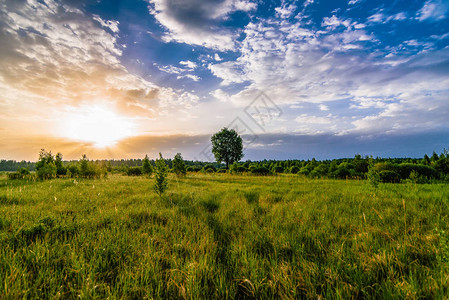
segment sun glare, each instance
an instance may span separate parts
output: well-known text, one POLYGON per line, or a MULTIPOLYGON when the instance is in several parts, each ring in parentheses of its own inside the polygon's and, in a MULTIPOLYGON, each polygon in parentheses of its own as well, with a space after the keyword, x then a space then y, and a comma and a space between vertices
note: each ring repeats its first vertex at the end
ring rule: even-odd
POLYGON ((94 106, 90 107, 84 107, 79 111, 72 113, 64 122, 62 130, 62 136, 75 140, 90 142, 97 148, 102 148, 114 146, 119 140, 133 135, 134 123, 129 119, 119 115, 107 108, 100 106, 94 106))

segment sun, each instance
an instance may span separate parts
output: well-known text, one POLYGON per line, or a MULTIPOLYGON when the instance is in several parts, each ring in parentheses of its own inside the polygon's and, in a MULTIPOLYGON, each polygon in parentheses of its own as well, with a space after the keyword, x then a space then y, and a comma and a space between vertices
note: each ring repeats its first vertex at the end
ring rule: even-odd
POLYGON ((95 148, 102 148, 114 146, 119 141, 123 139, 134 135, 135 124, 128 118, 121 116, 106 106, 95 105, 93 106, 85 106, 71 112, 63 122, 62 128, 62 135, 67 138, 80 141, 91 142, 95 148))

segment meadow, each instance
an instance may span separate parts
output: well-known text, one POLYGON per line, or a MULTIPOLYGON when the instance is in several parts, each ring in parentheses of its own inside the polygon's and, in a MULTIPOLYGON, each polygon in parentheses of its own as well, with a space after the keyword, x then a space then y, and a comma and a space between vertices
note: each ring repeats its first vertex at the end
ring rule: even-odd
POLYGON ((180 178, 170 174, 168 191, 160 198, 153 189, 153 178, 112 175, 99 179, 54 179, 43 181, 9 180, 4 174, 0 177, 0 298, 168 298, 173 299, 286 298, 445 298, 449 293, 449 190, 447 184, 381 183, 376 189, 365 180, 311 179, 300 175, 286 174, 263 176, 236 175, 200 172, 180 178))

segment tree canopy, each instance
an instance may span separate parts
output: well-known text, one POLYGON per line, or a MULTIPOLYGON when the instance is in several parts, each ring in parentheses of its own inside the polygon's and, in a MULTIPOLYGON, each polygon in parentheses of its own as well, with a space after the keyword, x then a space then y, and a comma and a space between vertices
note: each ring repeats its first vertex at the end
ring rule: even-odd
POLYGON ((212 147, 212 153, 214 154, 215 158, 218 163, 224 162, 226 165, 226 169, 228 169, 230 164, 239 161, 243 158, 243 144, 242 139, 235 130, 226 128, 224 128, 215 134, 211 137, 212 147))

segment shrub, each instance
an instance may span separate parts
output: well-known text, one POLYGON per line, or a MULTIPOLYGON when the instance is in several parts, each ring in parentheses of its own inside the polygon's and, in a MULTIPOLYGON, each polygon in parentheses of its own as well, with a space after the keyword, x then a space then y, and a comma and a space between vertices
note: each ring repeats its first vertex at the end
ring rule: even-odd
POLYGON ((377 188, 380 181, 380 179, 379 175, 374 169, 374 167, 370 167, 368 170, 367 175, 366 175, 368 180, 370 184, 376 188, 377 188))
POLYGON ((379 172, 379 177, 381 182, 386 183, 399 183, 401 179, 399 174, 397 172, 389 170, 384 170, 379 172))
POLYGON ((250 172, 255 175, 269 175, 270 173, 269 169, 263 166, 251 166, 250 168, 250 172))
POLYGON ((79 169, 77 165, 76 164, 72 164, 67 167, 67 174, 66 172, 67 177, 72 177, 70 178, 77 177, 79 174, 79 169))
POLYGON ((67 172, 67 168, 64 167, 62 159, 63 157, 61 153, 57 153, 55 160, 56 171, 56 175, 59 177, 60 176, 65 176, 67 172))
POLYGON ((297 174, 299 171, 300 170, 299 167, 295 166, 292 166, 290 169, 290 173, 293 174, 297 174))
POLYGON ((153 171, 153 169, 149 160, 147 154, 143 160, 142 165, 142 173, 146 175, 151 175, 153 171))
POLYGON ((142 169, 143 168, 137 167, 129 167, 126 172, 127 175, 130 176, 141 176, 143 174, 142 169))
POLYGON ((327 164, 326 164, 323 163, 318 166, 314 168, 312 172, 313 172, 316 174, 312 177, 320 177, 327 176, 329 168, 327 164))
POLYGON ((240 165, 236 162, 232 164, 230 168, 230 172, 233 173, 240 173, 247 172, 248 170, 244 165, 240 165))
POLYGON ((341 179, 345 179, 351 177, 351 173, 349 169, 344 166, 342 166, 340 165, 337 169, 337 170, 333 172, 333 176, 336 178, 341 179))
POLYGON ((187 168, 187 172, 197 172, 201 171, 202 168, 199 166, 188 166, 187 168))
POLYGON ((181 153, 177 153, 174 158, 173 161, 173 172, 178 176, 185 176, 187 171, 186 168, 185 163, 181 155, 181 153))
POLYGON ((211 173, 216 172, 216 170, 215 166, 211 164, 208 164, 203 167, 203 171, 208 172, 206 173, 211 173))
POLYGON ((31 177, 29 170, 26 168, 19 168, 17 171, 17 172, 8 173, 7 175, 8 179, 23 179, 31 177))
POLYGON ((397 172, 403 180, 409 178, 412 172, 416 172, 418 176, 426 177, 431 179, 435 179, 439 178, 439 174, 437 170, 430 166, 418 164, 405 163, 398 165, 396 168, 397 172))
POLYGON ((54 157, 51 152, 46 152, 45 149, 41 149, 38 162, 36 164, 36 170, 38 178, 43 180, 44 179, 49 179, 55 177, 56 175, 57 170, 54 157))
POLYGON ((168 186, 168 182, 167 178, 168 170, 165 160, 163 158, 161 153, 159 153, 159 159, 157 159, 155 163, 156 165, 154 172, 155 170, 155 176, 154 189, 159 196, 162 197, 163 192, 164 193, 168 186))
POLYGON ((309 166, 305 166, 303 167, 299 170, 298 174, 308 176, 309 174, 312 170, 313 169, 309 166))
POLYGON ((274 166, 272 169, 272 172, 275 173, 282 173, 284 172, 284 168, 282 166, 276 165, 278 166, 274 166))

